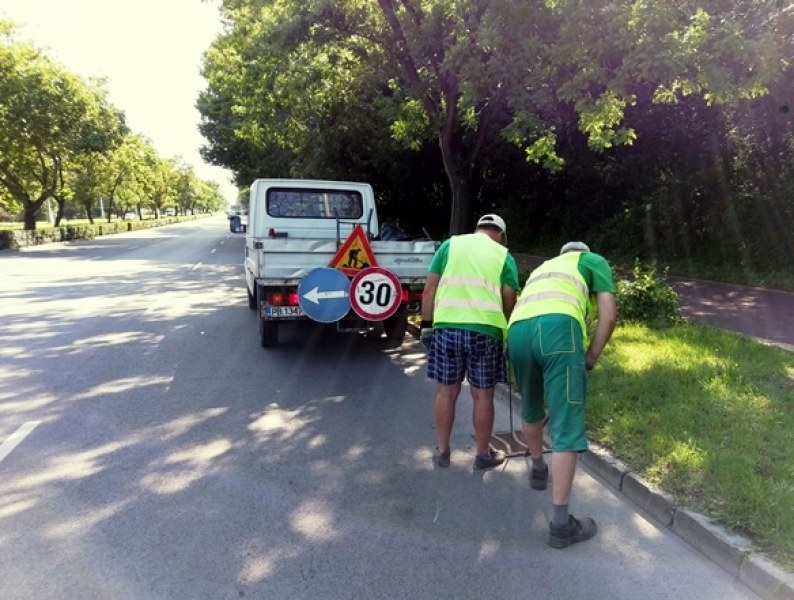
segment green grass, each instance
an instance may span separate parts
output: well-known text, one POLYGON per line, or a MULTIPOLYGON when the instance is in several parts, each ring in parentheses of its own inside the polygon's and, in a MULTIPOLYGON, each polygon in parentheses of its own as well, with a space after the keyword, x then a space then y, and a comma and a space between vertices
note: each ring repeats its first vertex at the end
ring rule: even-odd
POLYGON ((790 352, 760 344, 737 334, 702 325, 684 324, 659 330, 637 325, 619 325, 588 385, 588 429, 591 437, 647 480, 674 495, 679 504, 720 519, 727 527, 750 536, 762 550, 789 567, 794 566, 794 357, 790 352))

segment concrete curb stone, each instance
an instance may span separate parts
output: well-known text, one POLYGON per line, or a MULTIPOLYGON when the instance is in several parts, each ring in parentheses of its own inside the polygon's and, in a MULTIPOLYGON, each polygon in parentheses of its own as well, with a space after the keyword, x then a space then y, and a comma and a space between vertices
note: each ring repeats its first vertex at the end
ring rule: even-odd
POLYGON ((739 579, 764 598, 773 598, 777 600, 794 600, 794 575, 783 571, 779 566, 760 555, 751 554, 747 556, 741 565, 739 579), (762 593, 756 590, 765 590, 762 593))
MULTIPOLYGON (((789 573, 754 549, 752 542, 744 537, 730 532, 713 519, 676 505, 673 496, 651 485, 603 448, 591 442, 589 451, 582 455, 582 465, 604 483, 621 493, 640 509, 658 523, 670 529, 713 562, 733 575, 764 600, 794 600, 794 574, 789 573)), ((512 399, 513 410, 517 411, 520 404, 520 396, 503 384, 498 384, 495 393, 495 400, 506 403, 512 399)))
POLYGON ((752 545, 749 541, 722 528, 710 518, 690 510, 679 507, 675 513, 672 528, 678 535, 724 569, 734 575, 738 576, 742 562, 752 551, 752 545))

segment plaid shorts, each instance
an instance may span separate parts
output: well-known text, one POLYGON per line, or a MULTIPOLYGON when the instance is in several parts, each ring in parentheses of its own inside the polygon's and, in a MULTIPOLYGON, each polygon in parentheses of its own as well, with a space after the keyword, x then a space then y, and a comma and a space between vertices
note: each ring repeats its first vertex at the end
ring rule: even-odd
POLYGON ((436 329, 432 337, 428 359, 428 377, 444 385, 453 385, 462 383, 465 377, 472 387, 480 389, 494 388, 496 383, 506 381, 506 372, 503 342, 487 335, 462 329, 436 329))

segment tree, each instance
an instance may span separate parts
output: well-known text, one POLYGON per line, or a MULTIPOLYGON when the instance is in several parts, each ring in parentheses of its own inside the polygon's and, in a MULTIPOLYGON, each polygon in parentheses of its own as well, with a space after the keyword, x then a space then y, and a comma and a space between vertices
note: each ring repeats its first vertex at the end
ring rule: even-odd
POLYGON ((104 89, 99 82, 89 84, 55 64, 30 45, 16 42, 11 39, 8 27, 0 39, 0 156, 0 183, 24 210, 24 227, 32 231, 36 226, 36 213, 47 199, 52 198, 59 203, 59 219, 65 202, 64 165, 81 153, 106 150, 118 141, 125 130, 123 115, 108 103, 104 89))
POLYGON ((745 0, 681 0, 659 3, 613 0, 547 0, 532 3, 509 0, 378 0, 377 5, 349 0, 226 0, 222 5, 231 30, 213 46, 204 69, 211 85, 200 103, 206 131, 219 136, 209 142, 221 160, 246 148, 275 150, 266 154, 266 164, 299 172, 312 163, 312 154, 305 151, 307 139, 321 146, 330 132, 312 127, 313 123, 329 124, 327 99, 352 96, 351 113, 366 116, 355 96, 367 98, 377 110, 372 123, 388 118, 391 138, 417 149, 432 139, 438 143, 451 196, 449 231, 457 234, 471 224, 476 180, 488 157, 484 151, 502 139, 521 147, 527 160, 554 172, 566 167, 558 151, 558 132, 573 121, 593 152, 631 143, 637 134, 626 120, 626 110, 641 100, 674 103, 690 94, 700 96, 708 103, 727 103, 763 95, 782 69, 781 41, 769 19, 775 5, 745 0))
POLYGON ((202 212, 215 212, 221 210, 224 204, 224 200, 218 184, 212 181, 198 180, 197 194, 194 208, 202 212))
POLYGON ((102 151, 112 147, 125 132, 124 116, 109 103, 101 82, 87 83, 51 61, 31 46, 13 41, 8 33, 0 38, 0 153, 0 184, 24 208, 25 229, 36 229, 36 212, 49 197, 59 203, 59 218, 63 214, 65 165, 81 153, 102 151))
POLYGON ((192 214, 198 202, 200 184, 193 168, 180 159, 175 159, 173 163, 175 170, 175 198, 177 206, 181 213, 186 215, 189 210, 192 214))
MULTIPOLYGON (((67 181, 74 195, 74 199, 84 208, 89 219, 93 224, 93 209, 97 200, 101 199, 105 207, 108 222, 110 222, 117 195, 122 194, 135 184, 135 176, 141 169, 142 157, 148 144, 139 134, 127 134, 119 145, 111 150, 102 152, 91 152, 79 154, 67 173, 67 181)), ((140 196, 133 191, 132 196, 140 196)), ((149 151, 155 152, 150 146, 149 151)))

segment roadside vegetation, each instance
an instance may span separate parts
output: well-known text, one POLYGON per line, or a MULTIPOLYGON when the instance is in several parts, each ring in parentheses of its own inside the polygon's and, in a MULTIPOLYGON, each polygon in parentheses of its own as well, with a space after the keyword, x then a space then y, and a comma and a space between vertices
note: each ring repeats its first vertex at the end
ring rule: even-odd
POLYGON ((18 40, 12 23, 0 20, 0 222, 21 222, 24 230, 35 231, 41 222, 51 216, 55 228, 68 220, 71 228, 77 219, 86 218, 93 227, 95 221, 105 220, 109 227, 115 217, 130 221, 147 215, 159 216, 170 210, 182 215, 221 210, 226 203, 216 183, 199 179, 191 166, 180 157, 162 158, 146 138, 129 130, 123 111, 110 102, 103 81, 83 79, 70 72, 30 43, 18 40))
POLYGON ((229 28, 206 51, 203 73, 208 86, 198 99, 207 158, 233 171, 243 185, 256 176, 343 178, 370 182, 379 196, 381 217, 419 235, 424 227, 437 239, 472 229, 479 215, 494 211, 507 220, 512 251, 549 256, 567 240, 583 240, 614 263, 632 266, 634 259, 669 267, 671 274, 777 286, 794 278, 794 193, 794 105, 794 2, 719 1, 636 2, 627 0, 518 2, 463 0, 356 2, 225 0, 220 6, 229 28))
POLYGON ((588 384, 588 428, 591 438, 651 483, 672 494, 681 505, 719 519, 725 526, 751 538, 762 551, 789 568, 794 568, 794 360, 791 353, 718 328, 683 321, 678 314, 675 293, 653 269, 638 267, 632 277, 618 281, 619 324, 588 384))

